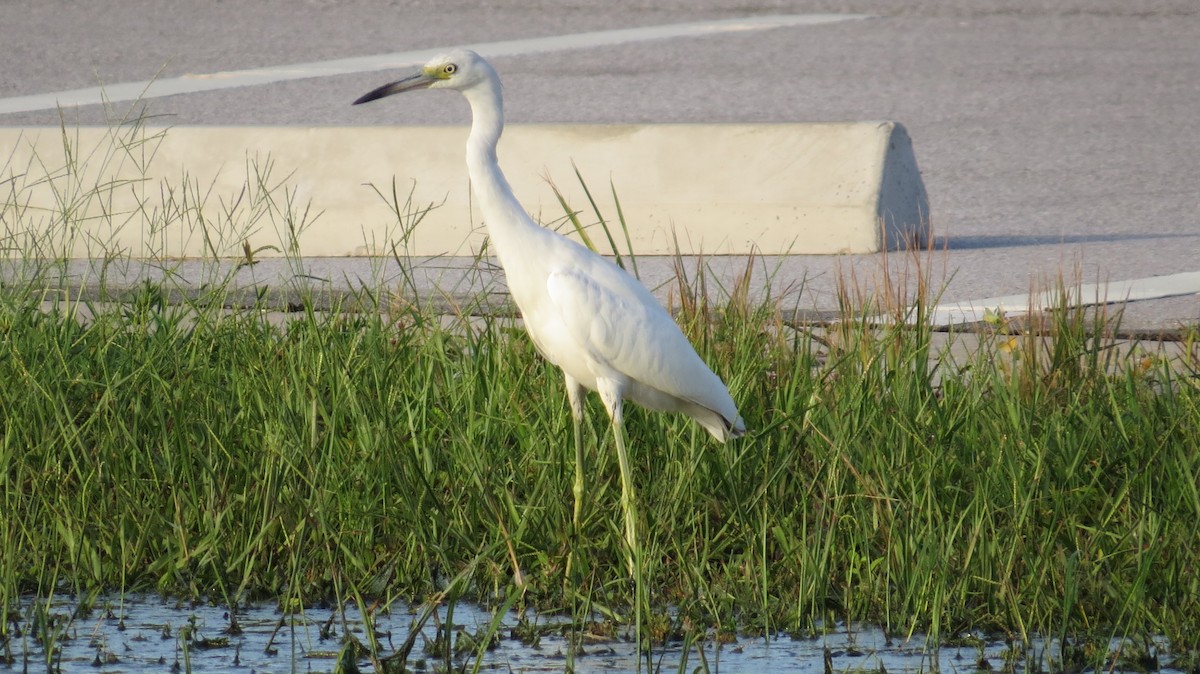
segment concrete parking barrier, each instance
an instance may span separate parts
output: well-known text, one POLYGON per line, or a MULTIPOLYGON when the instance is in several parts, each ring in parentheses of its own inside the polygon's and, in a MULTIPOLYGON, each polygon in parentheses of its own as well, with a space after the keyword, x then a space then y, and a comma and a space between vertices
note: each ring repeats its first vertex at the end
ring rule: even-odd
MULTIPOLYGON (((265 257, 295 250, 307 256, 384 255, 401 238, 408 254, 465 255, 479 250, 485 237, 479 213, 473 212, 463 154, 467 127, 174 127, 163 129, 135 125, 109 128, 0 128, 0 184, 4 184, 4 248, 11 254, 29 253, 29 245, 53 243, 58 255, 87 258, 119 251, 134 256, 240 256, 246 246, 265 257), (403 206, 411 196, 411 210, 434 206, 411 232, 403 230, 391 195, 403 206)), ((574 170, 579 171, 602 213, 616 225, 616 192, 636 254, 814 254, 869 253, 927 240, 930 207, 910 139, 902 125, 894 122, 813 124, 515 125, 508 127, 499 149, 501 164, 524 206, 545 224, 560 221, 565 213, 550 184, 556 185, 585 224, 597 221, 574 170)), ((592 235, 603 253, 608 240, 592 235)))

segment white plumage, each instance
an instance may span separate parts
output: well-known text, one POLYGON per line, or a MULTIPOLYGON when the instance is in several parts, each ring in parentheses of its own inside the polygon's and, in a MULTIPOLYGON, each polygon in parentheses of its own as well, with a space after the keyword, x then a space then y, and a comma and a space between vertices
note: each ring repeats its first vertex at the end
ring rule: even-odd
POLYGON ((496 149, 504 124, 500 79, 489 62, 470 50, 457 50, 429 61, 420 72, 369 92, 354 103, 359 104, 401 92, 424 88, 445 88, 460 91, 470 103, 473 121, 466 149, 467 170, 492 244, 505 273, 509 290, 522 315, 526 330, 542 355, 563 371, 574 422, 577 459, 575 518, 577 527, 582 493, 582 424, 584 389, 597 390, 612 420, 622 475, 625 528, 631 568, 636 550, 636 524, 623 431, 622 400, 628 399, 654 410, 678 412, 693 418, 721 442, 742 435, 746 430, 725 384, 703 362, 669 314, 642 284, 608 259, 534 222, 517 200, 497 163, 496 149))

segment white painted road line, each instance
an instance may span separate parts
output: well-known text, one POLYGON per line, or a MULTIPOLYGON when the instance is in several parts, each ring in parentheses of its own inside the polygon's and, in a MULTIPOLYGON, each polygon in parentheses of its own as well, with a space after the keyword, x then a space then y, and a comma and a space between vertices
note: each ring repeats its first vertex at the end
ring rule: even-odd
MULTIPOLYGON (((1075 287, 1066 287, 1068 305, 1072 307, 1166 298, 1200 293, 1200 271, 1105 283, 1085 284, 1075 287)), ((934 327, 947 327, 954 324, 975 323, 984 321, 988 314, 999 312, 1009 316, 1017 316, 1051 309, 1061 304, 1063 298, 1057 290, 1034 294, 1010 295, 940 304, 929 313, 929 320, 934 327)))
MULTIPOLYGON (((5 114, 111 102, 118 102, 265 84, 284 81, 391 69, 423 63, 451 46, 379 55, 243 70, 189 75, 0 99, 0 114, 5 114)), ((868 15, 850 14, 807 14, 803 15, 775 15, 675 24, 466 45, 490 57, 508 56, 608 46, 626 43, 681 37, 695 37, 734 32, 832 23, 872 18, 868 15)))

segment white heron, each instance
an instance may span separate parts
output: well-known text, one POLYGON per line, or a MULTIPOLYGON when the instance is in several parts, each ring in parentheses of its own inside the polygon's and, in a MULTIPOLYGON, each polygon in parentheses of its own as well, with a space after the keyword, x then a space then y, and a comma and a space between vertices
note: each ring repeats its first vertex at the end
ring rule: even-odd
POLYGON ((501 80, 489 62, 473 51, 462 49, 432 59, 420 71, 371 91, 353 102, 357 105, 399 93, 422 89, 450 89, 462 92, 470 106, 473 120, 466 146, 466 161, 472 189, 480 208, 487 231, 529 335, 540 354, 562 370, 573 419, 576 456, 574 523, 578 531, 583 488, 583 423, 585 388, 598 392, 612 422, 621 475, 627 558, 631 572, 638 552, 635 508, 623 424, 622 401, 628 399, 654 410, 678 412, 693 418, 720 442, 745 434, 745 427, 726 385, 700 358, 667 311, 641 283, 611 261, 581 245, 535 223, 517 200, 497 162, 497 146, 504 124, 501 80))

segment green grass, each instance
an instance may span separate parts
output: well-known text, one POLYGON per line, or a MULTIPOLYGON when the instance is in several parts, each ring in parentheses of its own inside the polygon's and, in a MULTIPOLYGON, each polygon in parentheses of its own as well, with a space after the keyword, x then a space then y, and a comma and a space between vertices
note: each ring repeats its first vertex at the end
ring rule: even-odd
MULTIPOLYGON (((636 599, 625 565, 619 477, 606 417, 595 399, 589 406, 588 496, 577 541, 572 535, 573 440, 560 374, 541 359, 513 319, 443 313, 376 288, 361 288, 320 312, 309 294, 285 320, 272 320, 265 303, 232 309, 230 277, 180 295, 171 274, 116 301, 43 291, 64 267, 42 260, 0 290, 0 633, 20 595, 149 591, 229 602, 269 596, 287 607, 334 596, 360 602, 460 598, 625 619, 636 599)), ((789 325, 783 298, 750 299, 742 285, 717 291, 701 269, 683 276, 673 309, 701 354, 730 385, 751 433, 723 448, 687 420, 628 409, 627 429, 642 522, 642 570, 652 635, 690 638, 704 629, 803 632, 834 620, 877 622, 894 634, 997 630, 1021 637, 1164 634, 1184 653, 1200 644, 1200 333, 1187 333, 1168 358, 1150 345, 1120 348, 1110 335, 1117 321, 1102 311, 1059 307, 1022 328, 1002 321, 981 334, 959 335, 862 318, 883 310, 903 319, 908 300, 874 305, 845 291, 842 321, 823 327, 789 325), (973 340, 965 355, 947 356, 946 341, 973 340)), ((292 205, 262 207, 292 224, 292 205)), ((922 289, 914 299, 921 312, 931 299, 922 289)))

